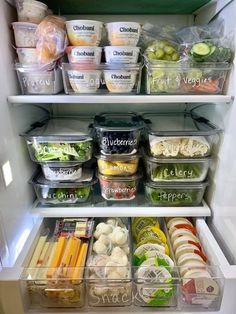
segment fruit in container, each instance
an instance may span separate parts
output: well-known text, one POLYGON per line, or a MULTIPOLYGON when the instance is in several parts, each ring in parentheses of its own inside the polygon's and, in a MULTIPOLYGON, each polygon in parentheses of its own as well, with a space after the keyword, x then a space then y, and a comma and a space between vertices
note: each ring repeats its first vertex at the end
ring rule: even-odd
POLYGON ((180 57, 177 46, 173 43, 167 40, 156 40, 150 44, 146 49, 145 51, 145 55, 148 61, 150 62, 154 62, 158 60, 175 61, 179 61, 180 57))

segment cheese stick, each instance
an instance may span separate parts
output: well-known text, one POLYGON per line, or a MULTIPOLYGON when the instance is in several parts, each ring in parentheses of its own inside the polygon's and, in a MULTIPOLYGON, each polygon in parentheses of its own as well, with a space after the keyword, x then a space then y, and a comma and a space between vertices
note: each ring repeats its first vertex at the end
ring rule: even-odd
POLYGON ((77 238, 76 238, 77 240, 74 245, 73 250, 74 253, 73 254, 72 259, 71 257, 70 267, 67 272, 67 276, 68 278, 72 278, 74 270, 74 268, 76 265, 76 264, 79 254, 81 246, 81 240, 77 238))
POLYGON ((29 268, 33 268, 36 267, 38 260, 40 256, 45 243, 47 238, 47 234, 46 236, 40 236, 39 240, 36 247, 33 255, 29 264, 29 268))
POLYGON ((76 249, 78 242, 80 242, 81 241, 77 238, 75 237, 70 237, 67 243, 67 244, 60 266, 62 269, 62 275, 65 276, 66 276, 68 268, 69 267, 74 267, 76 262, 75 258, 77 257, 77 253, 76 249), (72 266, 73 264, 74 262, 74 266, 72 266))
POLYGON ((47 278, 52 278, 53 274, 54 274, 55 268, 58 268, 60 264, 61 260, 64 250, 66 244, 66 240, 65 237, 59 237, 55 250, 55 254, 54 252, 53 257, 49 266, 50 269, 48 270, 47 274, 47 278))
MULTIPOLYGON (((45 255, 43 262, 41 266, 37 271, 37 275, 34 277, 40 280, 42 279, 46 279, 47 267, 49 267, 50 264, 52 260, 53 256, 55 252, 55 247, 56 249, 57 242, 50 241, 49 244, 48 249, 45 255)), ((43 284, 46 282, 41 283, 43 284)), ((38 282, 39 283, 40 285, 40 282, 38 282)))
POLYGON ((81 247, 77 261, 75 267, 76 267, 73 273, 72 278, 72 283, 74 284, 78 283, 78 279, 80 279, 82 271, 81 267, 83 267, 85 263, 86 258, 88 249, 88 243, 83 243, 81 247))
POLYGON ((40 256, 37 262, 36 268, 37 267, 41 267, 44 261, 49 245, 49 242, 46 242, 44 246, 40 256))

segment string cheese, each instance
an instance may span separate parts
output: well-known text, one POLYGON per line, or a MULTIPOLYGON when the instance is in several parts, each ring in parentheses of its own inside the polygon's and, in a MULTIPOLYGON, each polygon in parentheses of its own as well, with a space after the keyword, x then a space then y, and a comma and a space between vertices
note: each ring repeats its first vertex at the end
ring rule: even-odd
POLYGON ((40 236, 39 240, 36 247, 33 255, 29 264, 29 268, 33 268, 36 267, 38 260, 40 256, 45 243, 47 238, 47 234, 46 236, 40 236))
POLYGON ((80 279, 82 270, 81 271, 81 267, 83 267, 85 263, 86 258, 88 249, 88 243, 83 243, 81 247, 77 261, 75 267, 76 267, 73 273, 72 278, 72 283, 74 284, 78 283, 78 280, 75 279, 80 279))
POLYGON ((65 237, 59 237, 56 247, 55 252, 52 259, 51 264, 50 263, 49 268, 50 268, 47 273, 47 278, 52 278, 53 274, 55 270, 55 268, 58 268, 60 264, 64 250, 66 244, 66 240, 65 237))

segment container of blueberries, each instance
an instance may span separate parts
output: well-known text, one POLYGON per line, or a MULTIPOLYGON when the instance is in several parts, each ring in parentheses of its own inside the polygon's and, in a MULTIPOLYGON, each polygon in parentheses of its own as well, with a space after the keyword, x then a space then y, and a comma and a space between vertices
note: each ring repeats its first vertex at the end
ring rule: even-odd
POLYGON ((117 154, 133 154, 137 152, 139 144, 141 132, 143 128, 143 123, 140 117, 134 113, 102 113, 99 115, 95 116, 94 123, 95 133, 99 148, 101 153, 106 155, 117 154))

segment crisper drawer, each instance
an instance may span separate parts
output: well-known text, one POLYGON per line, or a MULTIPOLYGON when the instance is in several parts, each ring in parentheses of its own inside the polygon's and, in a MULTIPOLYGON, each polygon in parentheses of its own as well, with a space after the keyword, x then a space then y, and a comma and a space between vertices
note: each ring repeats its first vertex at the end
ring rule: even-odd
MULTIPOLYGON (((4 310, 8 314, 16 313, 11 309, 18 309, 17 314, 21 314, 33 311, 35 313, 49 313, 58 311, 63 313, 80 312, 93 312, 100 311, 109 312, 114 311, 122 313, 134 312, 159 311, 172 312, 177 311, 191 313, 192 311, 199 312, 216 311, 220 309, 220 313, 225 314, 224 309, 221 303, 222 295, 224 302, 225 293, 224 295, 225 280, 223 275, 219 266, 229 266, 229 265, 220 248, 203 219, 196 219, 195 224, 199 238, 204 248, 204 250, 212 266, 209 270, 212 271, 220 290, 212 306, 209 306, 210 300, 203 294, 194 295, 195 299, 206 300, 205 304, 192 304, 185 299, 192 300, 193 296, 191 294, 183 296, 183 291, 181 288, 181 280, 178 267, 173 268, 173 281, 168 283, 164 283, 158 280, 150 282, 138 282, 135 277, 136 267, 132 266, 131 272, 132 276, 122 283, 122 280, 110 280, 104 279, 99 281, 94 278, 89 278, 92 269, 88 266, 85 268, 81 267, 68 270, 74 274, 75 269, 77 275, 72 278, 69 276, 63 276, 63 269, 58 268, 54 269, 44 269, 36 275, 35 268, 28 268, 29 264, 40 237, 47 232, 55 228, 55 219, 45 218, 38 223, 32 233, 25 245, 14 269, 3 270, 0 274, 0 288, 3 296, 2 301, 4 310), (145 306, 137 296, 137 292, 141 289, 145 294, 149 290, 170 291, 174 293, 169 300, 171 301, 163 306, 145 306), (129 293, 127 302, 127 293, 124 293, 124 301, 116 305, 117 299, 116 290, 119 290, 121 299, 124 288, 122 284, 127 287, 129 292, 132 291, 131 297, 129 293), (94 290, 94 286, 100 290, 102 296, 91 298, 90 292, 94 290), (12 292, 14 295, 18 293, 18 297, 14 306, 10 303, 9 296, 12 292), (58 272, 59 276, 45 279, 45 272, 58 272), (104 296, 102 294, 107 289, 114 290, 114 295, 104 296), (8 290, 8 275, 11 282, 11 291, 8 290), (101 304, 101 299, 105 304, 101 304)), ((88 256, 91 256, 91 243, 88 252, 88 256)), ((165 233, 168 229, 163 229, 165 233)))

